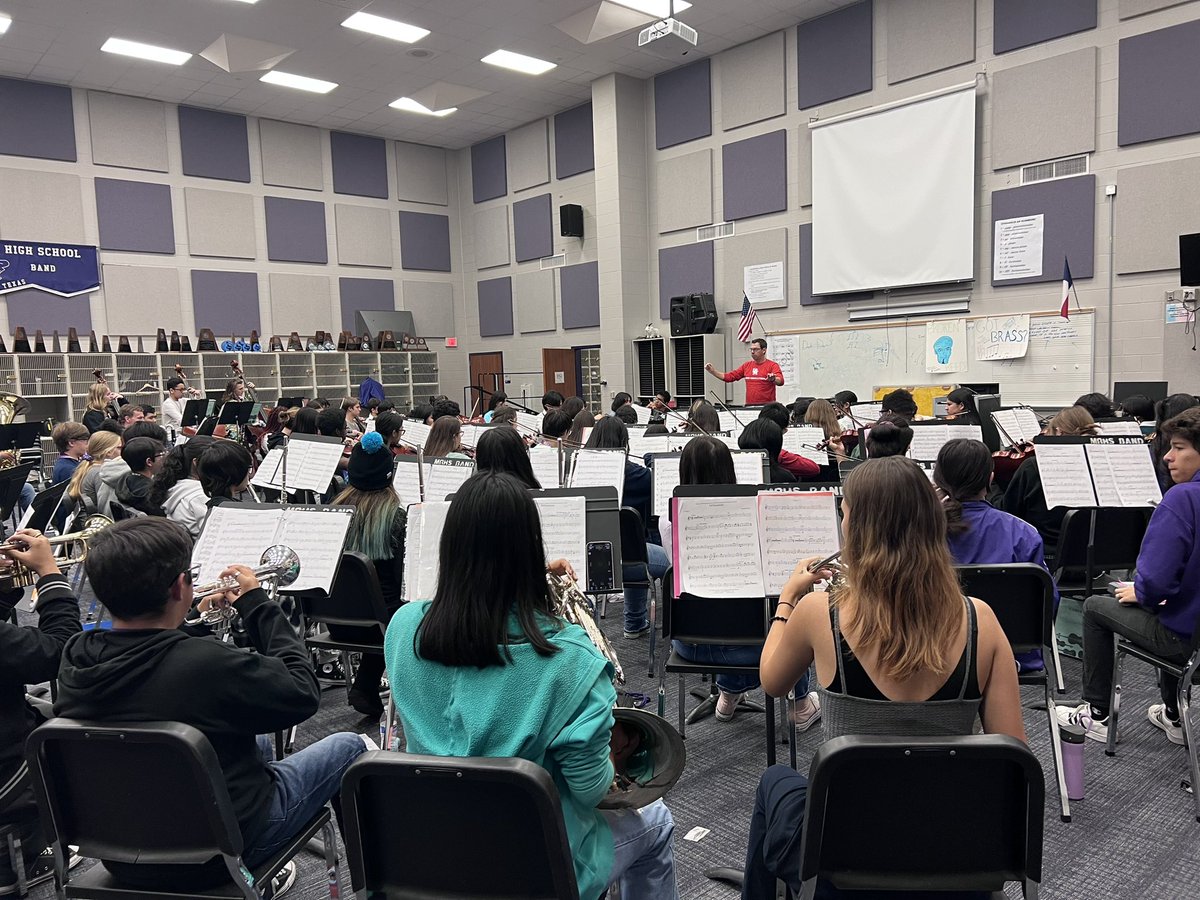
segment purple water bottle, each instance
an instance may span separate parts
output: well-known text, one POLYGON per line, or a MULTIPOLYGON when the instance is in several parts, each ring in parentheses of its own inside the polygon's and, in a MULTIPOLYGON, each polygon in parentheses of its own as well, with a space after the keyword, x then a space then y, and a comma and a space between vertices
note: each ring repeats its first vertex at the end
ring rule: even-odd
POLYGON ((1084 751, 1085 735, 1081 733, 1075 733, 1060 728, 1061 747, 1063 760, 1063 767, 1067 789, 1067 795, 1070 801, 1083 800, 1085 795, 1084 784, 1084 751))

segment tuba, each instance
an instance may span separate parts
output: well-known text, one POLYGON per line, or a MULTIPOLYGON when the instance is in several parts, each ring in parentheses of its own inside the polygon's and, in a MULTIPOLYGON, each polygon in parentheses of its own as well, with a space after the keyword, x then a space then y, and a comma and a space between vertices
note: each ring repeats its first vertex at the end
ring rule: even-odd
POLYGON ((21 415, 28 411, 30 407, 29 401, 22 397, 8 392, 0 392, 0 425, 12 424, 17 416, 21 415))

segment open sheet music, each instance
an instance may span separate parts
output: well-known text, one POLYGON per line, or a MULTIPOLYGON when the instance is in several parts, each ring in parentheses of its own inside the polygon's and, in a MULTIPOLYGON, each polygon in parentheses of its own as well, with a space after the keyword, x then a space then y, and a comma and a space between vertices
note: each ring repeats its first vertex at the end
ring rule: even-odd
POLYGON ((474 460, 464 459, 436 458, 426 462, 425 470, 423 474, 424 484, 424 498, 431 500, 444 500, 446 496, 453 494, 476 472, 474 460))
POLYGON ((423 468, 420 463, 420 457, 415 454, 405 454, 396 457, 392 483, 394 489, 405 507, 421 502, 423 494, 423 468))
POLYGON ((425 444, 429 436, 432 427, 424 423, 406 419, 403 425, 402 438, 408 445, 423 450, 425 444))
POLYGON ((629 460, 644 465, 644 457, 653 453, 665 453, 670 452, 669 435, 665 434, 635 437, 632 433, 629 439, 629 460))
MULTIPOLYGON (((680 483, 680 465, 681 455, 677 453, 651 456, 652 492, 652 515, 667 516, 673 491, 680 483)), ((766 458, 765 450, 737 450, 731 451, 737 484, 756 485, 764 483, 763 463, 766 458)))
POLYGON ((1034 456, 1039 470, 1045 502, 1048 509, 1059 507, 1073 508, 1096 507, 1096 498, 1087 463, 1083 442, 1051 444, 1038 442, 1034 456))
POLYGON ((535 435, 540 434, 541 430, 543 416, 539 414, 533 414, 521 411, 516 411, 516 419, 520 431, 526 434, 530 434, 535 435))
POLYGON ((616 487, 619 506, 623 492, 626 455, 624 450, 611 450, 581 449, 574 453, 572 459, 572 469, 569 487, 616 487))
POLYGON ((1035 454, 1047 508, 1064 507, 1070 508, 1101 507, 1149 508, 1160 502, 1162 497, 1149 448, 1140 437, 1109 437, 1038 439, 1035 454))
POLYGON ((861 423, 869 423, 877 421, 882 414, 882 402, 878 403, 858 403, 852 404, 851 408, 852 416, 861 423))
POLYGON ((431 600, 436 592, 439 566, 439 548, 447 514, 451 505, 449 501, 428 501, 412 507, 408 511, 407 517, 403 588, 403 597, 406 601, 431 600))
POLYGON ((827 451, 819 451, 814 448, 825 441, 824 429, 816 426, 790 426, 783 434, 783 449, 809 460, 821 466, 827 465, 831 462, 827 451))
POLYGON ((1040 435, 1042 430, 1036 414, 1030 409, 1025 406, 1011 409, 997 410, 991 413, 994 422, 1007 444, 1031 442, 1036 437, 1040 435))
POLYGON ((649 424, 652 416, 652 411, 649 407, 633 404, 632 407, 637 417, 638 424, 644 426, 649 424))
POLYGON ((581 584, 587 584, 586 563, 586 500, 583 496, 569 497, 541 497, 534 491, 533 498, 540 517, 545 554, 547 562, 556 559, 565 558, 571 563, 581 584))
POLYGON ((540 444, 530 448, 529 452, 532 469, 541 487, 547 489, 561 487, 561 452, 557 446, 540 444))
POLYGON ((1122 419, 1111 421, 1097 421, 1096 424, 1099 435, 1104 437, 1125 436, 1141 437, 1142 433, 1140 423, 1133 419, 1122 419))
POLYGON ((749 411, 737 411, 726 409, 718 409, 719 430, 736 438, 748 423, 757 416, 749 411))
POLYGON ((494 426, 465 423, 461 425, 461 443, 464 449, 474 449, 477 445, 479 439, 487 430, 494 426))
POLYGON ((980 426, 974 425, 928 425, 914 424, 911 429, 913 436, 908 456, 917 460, 935 461, 943 446, 951 440, 960 439, 969 439, 982 441, 982 432, 980 426))
MULTIPOLYGON (((305 436, 293 435, 286 445, 286 483, 289 494, 299 490, 312 491, 320 495, 326 492, 341 462, 344 450, 343 442, 336 440, 312 440, 305 436)), ((282 491, 284 478, 284 447, 277 447, 269 452, 255 474, 251 483, 258 486, 282 491)))

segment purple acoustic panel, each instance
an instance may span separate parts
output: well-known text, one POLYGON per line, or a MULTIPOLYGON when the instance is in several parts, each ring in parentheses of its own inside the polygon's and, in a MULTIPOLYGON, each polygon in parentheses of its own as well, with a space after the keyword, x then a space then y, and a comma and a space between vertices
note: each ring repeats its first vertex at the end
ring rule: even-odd
POLYGON ((6 305, 9 331, 13 333, 18 326, 24 327, 32 338, 34 331, 40 328, 48 338, 57 329, 64 343, 69 327, 75 327, 82 336, 92 329, 89 294, 64 299, 38 290, 28 289, 13 292, 0 296, 6 305))
POLYGON ((799 246, 800 284, 799 297, 801 305, 815 305, 823 303, 857 301, 873 298, 873 292, 860 292, 830 295, 812 295, 812 267, 813 253, 811 224, 800 224, 799 229, 799 246))
POLYGON ((507 195, 506 143, 504 134, 471 147, 471 160, 473 201, 477 203, 507 195))
POLYGON ((711 77, 710 60, 705 59, 655 76, 654 83, 655 130, 656 146, 659 150, 711 135, 712 130, 711 77))
POLYGON ((553 255, 553 220, 551 195, 548 193, 513 203, 513 221, 515 252, 516 261, 520 262, 539 259, 553 255))
POLYGON ((99 230, 99 247, 104 250, 174 254, 176 250, 174 237, 171 192, 169 185, 97 177, 94 182, 99 230))
MULTIPOLYGON (((714 293, 713 241, 698 242, 659 250, 659 271, 660 317, 665 320, 670 318, 670 297, 704 292, 714 293)), ((721 309, 721 301, 717 300, 717 306, 721 309)))
POLYGON ((787 134, 785 130, 773 132, 724 145, 722 149, 723 191, 723 219, 730 221, 787 210, 787 134))
POLYGON ((7 78, 0 79, 0 154, 76 162, 77 157, 71 88, 7 78))
POLYGON ((356 310, 374 310, 395 311, 395 283, 389 279, 378 279, 341 277, 339 283, 342 330, 354 330, 354 314, 356 310))
POLYGON ((250 179, 247 121, 245 116, 180 105, 178 109, 183 173, 192 176, 247 183, 250 179))
POLYGON ((325 204, 321 202, 268 196, 264 198, 268 249, 268 259, 274 261, 317 263, 328 264, 328 247, 325 217, 325 204))
POLYGON ((330 131, 330 138, 334 193, 388 199, 386 145, 383 139, 335 131, 330 131))
POLYGON ((594 170, 593 108, 590 102, 558 114, 554 118, 555 166, 557 179, 562 179, 578 174, 594 170))
POLYGON ((562 311, 562 326, 564 330, 600 326, 599 286, 598 281, 598 262, 589 262, 561 268, 560 273, 560 292, 562 311))
POLYGON ((1003 285, 1062 282, 1063 258, 1069 261, 1072 276, 1077 279, 1093 277, 1094 271, 1094 233, 1096 202, 1096 175, 1088 175, 1042 182, 992 192, 992 233, 994 237, 996 221, 1036 215, 1043 215, 1043 246, 1040 275, 996 281, 993 264, 992 286, 1003 285))
POLYGON ((803 109, 870 91, 873 86, 873 0, 864 0, 858 3, 797 25, 799 109, 803 109))
POLYGON ((448 272, 452 271, 449 232, 449 217, 442 215, 400 211, 400 238, 402 267, 407 270, 441 271, 448 272))
POLYGON ((1097 27, 1097 1, 1092 0, 994 0, 993 19, 993 53, 1000 54, 1097 27))
POLYGON ((258 283, 258 273, 206 270, 192 270, 191 279, 195 328, 209 328, 219 335, 231 335, 248 336, 251 331, 261 331, 258 283))
POLYGON ((1200 19, 1123 39, 1119 43, 1118 120, 1118 145, 1122 146, 1200 132, 1200 70, 1195 63, 1195 52, 1200 43, 1200 19))
POLYGON ((510 336, 514 333, 513 324, 513 306, 511 277, 499 278, 477 282, 477 294, 479 325, 480 337, 501 336, 510 336))

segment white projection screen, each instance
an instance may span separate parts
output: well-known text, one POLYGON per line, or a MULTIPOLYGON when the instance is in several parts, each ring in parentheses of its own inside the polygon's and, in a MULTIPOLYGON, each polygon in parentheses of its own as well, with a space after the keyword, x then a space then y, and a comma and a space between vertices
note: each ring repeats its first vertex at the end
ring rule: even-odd
POLYGON ((811 124, 813 203, 813 294, 822 295, 969 280, 973 278, 975 238, 975 83, 969 83, 908 100, 811 124))

